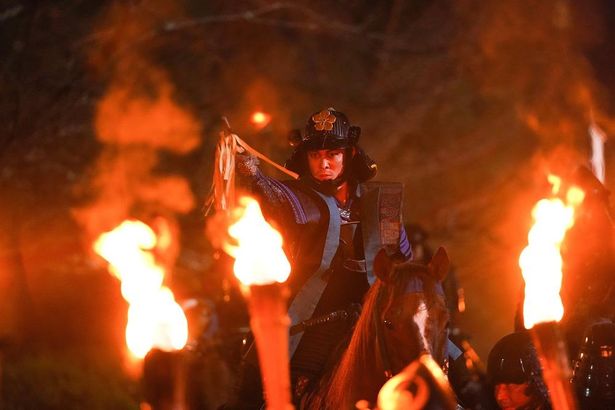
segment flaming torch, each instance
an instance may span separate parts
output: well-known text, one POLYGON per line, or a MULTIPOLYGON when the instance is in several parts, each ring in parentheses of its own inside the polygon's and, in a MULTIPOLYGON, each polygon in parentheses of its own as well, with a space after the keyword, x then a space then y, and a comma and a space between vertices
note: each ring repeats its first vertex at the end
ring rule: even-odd
POLYGON ((131 365, 140 364, 150 350, 156 348, 175 358, 174 366, 171 398, 174 409, 185 409, 185 384, 181 350, 186 344, 188 337, 187 319, 182 309, 175 300, 170 289, 162 285, 166 270, 156 259, 155 252, 164 249, 170 239, 170 235, 157 235, 148 225, 136 220, 127 220, 111 231, 101 234, 93 245, 94 251, 109 262, 109 272, 121 281, 121 291, 124 298, 129 304, 126 332, 126 344, 132 356, 131 365))
POLYGON ((93 245, 95 252, 108 261, 110 272, 121 281, 121 290, 123 298, 129 303, 128 320, 126 331, 126 343, 131 354, 138 359, 144 358, 148 351, 154 347, 167 351, 181 350, 186 345, 188 334, 187 321, 183 311, 175 300, 171 290, 162 285, 165 273, 164 268, 158 264, 153 252, 158 242, 158 237, 148 225, 136 220, 126 220, 112 231, 101 234, 93 245))
POLYGON ((566 233, 573 226, 575 210, 584 198, 584 192, 577 187, 570 187, 566 192, 565 201, 558 196, 562 181, 557 177, 550 175, 549 180, 553 186, 553 197, 549 199, 541 199, 531 211, 535 222, 528 234, 528 244, 519 257, 519 262, 525 283, 525 297, 523 310, 525 327, 531 330, 532 337, 540 360, 544 379, 548 387, 554 410, 574 409, 578 408, 569 382, 571 374, 570 366, 566 351, 566 347, 557 324, 563 316, 564 309, 560 295, 562 280, 562 260, 560 249, 566 233))
POLYGON ((288 346, 288 334, 290 322, 287 311, 288 288, 283 284, 290 274, 290 265, 282 249, 282 236, 265 221, 257 201, 248 197, 240 197, 239 206, 233 210, 232 218, 236 221, 228 229, 229 236, 237 241, 237 245, 228 242, 223 244, 224 250, 235 259, 234 273, 242 285, 242 292, 247 299, 250 316, 250 325, 255 338, 264 387, 264 394, 268 409, 277 410, 286 410, 294 408, 291 403, 288 346))

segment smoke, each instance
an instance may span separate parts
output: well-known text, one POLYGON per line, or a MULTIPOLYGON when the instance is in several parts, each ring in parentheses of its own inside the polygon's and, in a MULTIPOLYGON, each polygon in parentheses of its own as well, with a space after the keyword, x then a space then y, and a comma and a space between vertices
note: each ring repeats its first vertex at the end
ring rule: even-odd
POLYGON ((97 163, 92 167, 87 189, 92 199, 88 204, 74 211, 74 215, 87 231, 90 239, 113 228, 125 219, 133 217, 152 220, 162 215, 172 220, 176 214, 189 212, 196 205, 188 180, 182 176, 165 173, 159 170, 160 155, 165 151, 175 155, 185 155, 200 145, 201 124, 189 110, 177 102, 177 91, 163 68, 154 63, 153 53, 158 45, 156 34, 166 18, 179 17, 178 2, 161 1, 142 2, 114 2, 91 34, 99 40, 89 55, 89 63, 95 73, 108 84, 97 104, 93 121, 96 136, 102 147, 97 163))
MULTIPOLYGON (((527 233, 531 223, 530 213, 535 202, 549 192, 546 177, 550 173, 567 178, 580 165, 589 165, 591 146, 588 131, 593 112, 596 123, 610 135, 607 94, 596 77, 587 52, 601 40, 602 16, 596 10, 596 2, 577 2, 566 0, 495 2, 465 0, 455 3, 458 28, 453 51, 457 64, 455 69, 459 76, 470 84, 476 98, 473 121, 477 124, 476 135, 461 153, 489 144, 493 147, 488 156, 482 155, 459 174, 466 175, 473 170, 482 178, 467 191, 471 193, 467 209, 461 208, 458 200, 454 207, 468 221, 466 237, 459 233, 464 226, 456 222, 454 231, 458 237, 450 241, 450 248, 462 250, 453 256, 467 280, 468 315, 474 319, 465 323, 470 333, 475 332, 483 338, 479 350, 488 351, 489 342, 510 331, 517 302, 517 293, 523 283, 517 262, 519 254, 527 242, 527 233), (487 331, 479 325, 486 322, 494 324, 487 331), (489 305, 489 313, 476 307, 489 305)), ((464 136, 462 129, 455 137, 461 140, 464 136)))
POLYGON ((150 81, 155 89, 155 94, 151 96, 139 94, 136 90, 123 86, 115 84, 99 102, 95 123, 98 139, 105 144, 127 147, 131 145, 138 144, 151 148, 168 150, 175 153, 184 154, 189 152, 199 145, 199 125, 193 117, 172 100, 172 86, 165 78, 154 71, 149 73, 150 81))
POLYGON ((469 33, 460 39, 458 50, 465 68, 472 72, 484 97, 495 103, 510 105, 519 119, 538 139, 540 146, 547 151, 559 145, 566 145, 580 152, 583 158, 588 158, 589 144, 587 129, 592 111, 596 113, 597 120, 607 121, 604 93, 596 79, 592 68, 584 53, 599 37, 600 18, 590 11, 591 7, 578 5, 568 0, 553 0, 536 3, 528 0, 514 2, 499 2, 491 3, 461 2, 458 11, 467 24, 469 33))

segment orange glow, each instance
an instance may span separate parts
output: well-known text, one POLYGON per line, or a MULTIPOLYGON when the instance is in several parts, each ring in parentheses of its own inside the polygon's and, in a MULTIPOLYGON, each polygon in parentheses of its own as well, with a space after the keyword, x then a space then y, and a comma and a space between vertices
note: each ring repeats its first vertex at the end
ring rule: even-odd
POLYGON ((585 194, 580 188, 572 186, 568 191, 566 197, 568 203, 575 208, 579 206, 584 199, 585 195, 585 194))
POLYGON ((129 147, 133 144, 142 144, 147 147, 163 149, 181 154, 185 154, 196 148, 201 142, 200 137, 201 127, 199 121, 173 99, 175 89, 165 73, 152 69, 145 76, 155 85, 153 90, 156 98, 146 97, 140 94, 136 90, 126 87, 122 84, 113 84, 98 103, 94 124, 97 132, 97 138, 105 144, 116 144, 123 147, 129 147))
POLYGON ((271 115, 267 113, 260 111, 255 111, 250 117, 250 121, 252 125, 259 129, 263 128, 269 124, 271 120, 271 115))
POLYGON ((552 194, 556 196, 559 192, 561 185, 561 178, 551 174, 549 174, 547 178, 549 183, 552 185, 552 194))
MULTIPOLYGON (((584 200, 584 192, 576 187, 570 187, 566 195, 566 203, 558 197, 540 200, 532 210, 532 215, 535 222, 528 234, 528 244, 519 257, 519 262, 525 283, 524 318, 525 327, 529 329, 538 323, 561 320, 564 310, 560 295, 560 291, 562 280, 562 259, 560 251, 561 244, 567 232, 573 225, 575 209, 584 200)), ((557 194, 561 186, 561 179, 549 175, 549 180, 553 185, 553 194, 557 194)))
POLYGON ((121 281, 121 293, 129 304, 128 319, 126 330, 126 343, 131 353, 138 358, 143 358, 151 348, 156 347, 166 351, 183 349, 187 341, 188 333, 187 322, 184 312, 175 300, 170 289, 162 285, 165 272, 163 267, 158 264, 153 252, 157 247, 159 239, 150 227, 140 221, 126 220, 112 231, 101 234, 93 245, 95 252, 109 262, 109 271, 121 281))
POLYGON ((234 270, 235 275, 243 285, 262 285, 277 282, 281 283, 287 280, 290 273, 290 265, 282 248, 283 241, 281 235, 267 223, 262 214, 259 204, 255 199, 243 196, 239 200, 239 206, 233 211, 236 222, 228 228, 229 235, 237 241, 238 246, 228 243, 223 244, 224 250, 235 259, 234 270))

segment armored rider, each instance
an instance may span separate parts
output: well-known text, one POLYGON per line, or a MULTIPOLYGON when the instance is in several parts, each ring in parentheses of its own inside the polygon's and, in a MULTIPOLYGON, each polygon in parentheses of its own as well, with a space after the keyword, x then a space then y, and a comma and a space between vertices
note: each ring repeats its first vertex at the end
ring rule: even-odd
POLYGON ((504 410, 551 410, 551 405, 547 388, 543 380, 540 364, 528 331, 519 331, 504 336, 493 346, 488 357, 487 372, 489 380, 493 387, 493 393, 498 406, 504 410))
MULTIPOLYGON (((375 254, 383 247, 391 255, 403 260, 411 259, 411 249, 402 221, 402 184, 369 182, 376 174, 377 166, 358 144, 361 128, 351 125, 346 115, 332 108, 328 108, 310 115, 303 133, 298 130, 291 133, 289 139, 294 151, 284 166, 300 175, 297 180, 280 181, 262 174, 255 157, 240 154, 237 163, 238 173, 248 182, 251 190, 259 201, 266 217, 281 230, 292 268, 289 283, 291 298, 288 312, 292 322, 290 338, 291 375, 295 398, 299 397, 321 377, 327 365, 334 362, 351 331, 365 294, 375 280, 372 267, 375 254)), ((252 408, 254 397, 263 397, 254 380, 259 378, 256 362, 248 353, 240 376, 237 407, 252 408)))

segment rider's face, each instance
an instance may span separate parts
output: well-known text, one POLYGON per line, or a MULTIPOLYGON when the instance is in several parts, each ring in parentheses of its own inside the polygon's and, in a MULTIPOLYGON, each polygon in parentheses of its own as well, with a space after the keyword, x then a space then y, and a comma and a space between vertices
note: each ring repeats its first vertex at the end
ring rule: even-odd
POLYGON ((316 150, 307 152, 307 157, 310 171, 312 176, 319 181, 335 180, 343 171, 344 155, 344 149, 332 149, 330 150, 316 150))
POLYGON ((531 402, 531 397, 527 395, 528 389, 528 383, 517 384, 509 383, 504 384, 496 384, 494 393, 497 402, 501 409, 506 410, 516 410, 522 408, 531 402))

